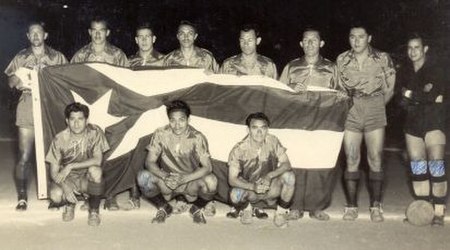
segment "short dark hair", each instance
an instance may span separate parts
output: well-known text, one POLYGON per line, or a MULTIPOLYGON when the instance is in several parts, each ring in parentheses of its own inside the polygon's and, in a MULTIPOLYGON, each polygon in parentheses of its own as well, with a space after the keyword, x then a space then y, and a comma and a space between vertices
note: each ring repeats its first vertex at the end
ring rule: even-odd
POLYGON ((248 32, 252 30, 254 30, 256 37, 260 37, 260 33, 258 25, 253 23, 247 23, 243 25, 242 25, 240 29, 240 32, 248 32))
POLYGON ((109 24, 106 18, 106 17, 99 15, 95 15, 97 16, 94 16, 91 20, 89 24, 89 28, 91 28, 92 24, 92 23, 96 22, 94 23, 102 23, 104 24, 106 29, 109 29, 109 24))
POLYGON ((412 32, 414 33, 410 33, 407 38, 407 42, 412 41, 410 40, 416 39, 421 40, 422 44, 424 47, 429 45, 428 39, 426 39, 424 35, 420 33, 416 32, 412 32))
POLYGON ((181 20, 178 26, 177 32, 179 28, 183 25, 191 26, 194 30, 195 33, 198 33, 197 27, 194 23, 187 20, 181 20))
POLYGON ((352 22, 350 25, 349 31, 350 31, 355 28, 361 28, 365 30, 365 31, 368 35, 372 35, 372 29, 369 24, 360 20, 359 20, 352 22))
POLYGON ((46 31, 46 26, 45 22, 37 20, 32 20, 34 21, 30 21, 28 24, 27 28, 27 32, 29 31, 30 27, 34 25, 38 25, 41 26, 44 31, 46 31))
POLYGON ((167 116, 170 118, 170 114, 177 111, 181 111, 181 112, 185 113, 186 117, 190 118, 189 117, 191 113, 191 110, 188 104, 185 102, 181 100, 174 100, 167 104, 166 105, 167 116))
POLYGON ((89 110, 88 106, 85 105, 78 102, 73 102, 75 103, 68 104, 66 107, 64 112, 66 120, 67 119, 69 119, 72 112, 82 112, 87 120, 88 117, 89 119, 89 110))
POLYGON ((270 127, 270 121, 266 114, 265 114, 262 112, 255 112, 257 113, 252 113, 248 115, 246 119, 245 123, 250 129, 250 124, 252 120, 260 120, 265 121, 268 127, 270 127))
POLYGON ((135 31, 137 35, 137 33, 138 31, 143 29, 147 29, 151 31, 154 36, 154 33, 153 28, 149 22, 144 22, 142 23, 137 26, 135 31))
POLYGON ((321 32, 317 27, 310 25, 308 25, 303 31, 301 35, 303 39, 304 34, 307 32, 317 32, 321 41, 322 39, 323 41, 321 32))

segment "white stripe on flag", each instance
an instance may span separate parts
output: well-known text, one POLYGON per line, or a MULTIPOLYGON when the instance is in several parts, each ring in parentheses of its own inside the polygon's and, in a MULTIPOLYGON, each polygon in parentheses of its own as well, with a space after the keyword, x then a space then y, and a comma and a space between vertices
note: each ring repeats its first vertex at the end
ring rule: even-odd
POLYGON ((86 63, 86 65, 108 77, 117 83, 137 93, 147 96, 151 96, 169 93, 181 89, 194 86, 199 83, 213 83, 222 85, 233 86, 245 85, 246 86, 262 86, 281 89, 292 92, 295 92, 286 85, 269 77, 256 75, 248 76, 240 76, 220 74, 212 74, 208 75, 204 73, 204 69, 177 69, 155 70, 151 70, 133 71, 127 68, 115 67, 107 64, 97 63, 86 63))
MULTIPOLYGON (((287 148, 287 152, 293 168, 330 168, 334 167, 339 153, 343 136, 343 132, 339 132, 320 130, 313 131, 286 129, 270 129, 270 132, 278 137, 283 146, 287 148)), ((222 161, 227 162, 229 154, 234 145, 245 137, 247 133, 247 127, 244 125, 239 125, 200 117, 191 115, 190 120, 190 124, 205 135, 208 141, 211 156, 215 159, 222 161)), ((168 123, 164 105, 158 109, 150 110, 144 113, 128 131, 124 138, 108 160, 121 156, 136 147, 140 138, 154 132, 156 128, 163 126, 168 123)))

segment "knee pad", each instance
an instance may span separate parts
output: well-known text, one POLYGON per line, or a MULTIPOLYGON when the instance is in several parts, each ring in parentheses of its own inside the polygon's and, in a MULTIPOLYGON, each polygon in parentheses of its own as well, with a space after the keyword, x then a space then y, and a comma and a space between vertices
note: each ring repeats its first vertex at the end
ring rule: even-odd
POLYGON ((379 172, 370 171, 369 174, 369 180, 374 181, 383 181, 384 179, 384 172, 381 171, 379 172))
POLYGON ((243 189, 237 188, 233 188, 230 193, 230 199, 233 203, 237 203, 242 202, 243 197, 245 192, 243 189))
POLYGON ((412 161, 410 162, 411 172, 411 177, 413 181, 423 181, 428 180, 427 169, 427 162, 423 160, 419 160, 417 161, 412 161))
POLYGON ((432 161, 428 161, 428 164, 432 182, 442 182, 447 180, 446 175, 444 160, 430 160, 432 161))
POLYGON ((345 171, 344 174, 344 178, 345 180, 349 180, 358 181, 360 178, 360 173, 359 171, 353 172, 345 171))
POLYGON ((293 171, 290 171, 286 172, 281 176, 284 183, 285 184, 289 186, 294 186, 295 184, 295 175, 293 171))

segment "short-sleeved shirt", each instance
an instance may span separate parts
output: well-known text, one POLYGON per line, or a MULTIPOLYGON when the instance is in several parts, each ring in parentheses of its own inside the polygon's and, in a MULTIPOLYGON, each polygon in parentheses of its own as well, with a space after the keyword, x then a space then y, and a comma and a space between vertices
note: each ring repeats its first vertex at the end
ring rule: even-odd
POLYGON ((352 50, 347 51, 339 55, 336 62, 342 87, 346 89, 351 96, 361 97, 362 96, 369 96, 382 95, 387 87, 387 78, 395 74, 395 69, 390 56, 386 53, 375 49, 369 46, 369 55, 367 59, 360 68, 357 60, 352 50))
POLYGON ((217 73, 219 70, 219 66, 216 61, 212 53, 205 49, 194 46, 194 50, 190 58, 186 59, 183 55, 182 51, 179 49, 173 51, 166 55, 163 60, 163 66, 187 66, 206 69, 212 72, 217 73))
POLYGON ((270 58, 258 54, 255 61, 251 68, 247 68, 244 63, 242 54, 239 54, 226 59, 223 63, 220 69, 220 73, 226 74, 239 75, 237 76, 244 75, 262 75, 270 77, 277 80, 277 71, 276 66, 270 58))
MULTIPOLYGON (((109 150, 109 145, 105 136, 101 128, 96 125, 88 124, 82 137, 75 136, 71 133, 69 128, 67 128, 57 134, 52 141, 46 157, 46 162, 63 167, 71 163, 82 162, 93 157, 95 153, 103 153, 109 150)), ((79 171, 83 173, 83 170, 79 171)))
POLYGON ((175 135, 169 125, 159 128, 154 132, 150 143, 146 148, 153 157, 153 159, 158 159, 161 169, 167 172, 172 173, 188 174, 193 172, 201 166, 201 161, 206 158, 210 157, 207 140, 203 134, 191 126, 188 126, 186 133, 179 135, 175 135))
POLYGON ((306 61, 305 57, 298 58, 291 61, 284 68, 279 80, 287 85, 293 89, 299 84, 306 86, 316 86, 333 89, 336 89, 338 85, 338 79, 336 67, 334 63, 329 60, 324 58, 320 56, 318 61, 314 64, 310 64, 306 61))
POLYGON ((150 54, 146 58, 142 57, 138 51, 135 55, 133 55, 128 58, 130 65, 130 67, 151 66, 162 66, 162 60, 164 56, 164 55, 154 49, 150 52, 150 54))
MULTIPOLYGON (((31 69, 40 70, 45 67, 49 66, 65 64, 68 62, 65 56, 61 52, 57 51, 46 45, 44 45, 44 53, 41 57, 37 57, 33 52, 31 47, 21 50, 13 59, 7 67, 4 72, 9 77, 13 76, 19 68, 23 67, 31 69)), ((16 124, 18 127, 29 128, 33 128, 32 102, 31 91, 26 88, 22 93, 22 94, 17 105, 16 118, 16 124)))
POLYGON ((89 62, 102 62, 111 64, 117 66, 128 67, 129 63, 127 58, 124 52, 120 49, 108 43, 105 44, 105 48, 100 54, 96 54, 93 48, 93 44, 89 42, 89 44, 83 47, 75 53, 70 62, 72 63, 89 62))
POLYGON ((228 161, 228 165, 231 167, 237 167, 241 170, 239 176, 250 182, 254 182, 268 173, 274 170, 278 167, 279 159, 285 154, 286 150, 275 136, 267 133, 264 143, 260 147, 256 144, 252 142, 250 136, 246 136, 243 140, 236 144, 230 153, 228 161))
POLYGON ((68 62, 65 56, 61 52, 57 51, 46 45, 44 47, 44 52, 43 56, 39 58, 35 56, 33 52, 31 47, 26 49, 21 50, 13 59, 4 71, 6 75, 10 77, 10 76, 14 75, 17 70, 21 67, 25 67, 26 68, 39 70, 47 66, 57 65, 64 64, 68 62))

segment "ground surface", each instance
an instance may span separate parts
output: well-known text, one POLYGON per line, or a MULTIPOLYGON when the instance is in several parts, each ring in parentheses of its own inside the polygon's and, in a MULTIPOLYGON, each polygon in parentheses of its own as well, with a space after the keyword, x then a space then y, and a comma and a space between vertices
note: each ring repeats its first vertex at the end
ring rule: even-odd
MULTIPOLYGON (((76 210, 76 217, 73 222, 67 223, 61 221, 61 211, 47 211, 47 201, 36 199, 35 181, 31 182, 29 194, 29 210, 21 213, 14 211, 16 199, 12 175, 15 158, 16 141, 10 139, 12 130, 5 122, 9 116, 2 116, 6 118, 1 122, 0 141, 0 233, 1 249, 213 249, 391 249, 450 249, 450 221, 444 228, 416 227, 402 223, 405 208, 412 200, 407 183, 407 173, 400 152, 385 151, 385 163, 387 175, 387 183, 385 191, 384 207, 386 222, 377 224, 369 221, 367 192, 363 183, 360 192, 360 218, 354 222, 344 222, 341 218, 345 201, 340 181, 337 182, 332 203, 328 210, 332 219, 328 222, 314 221, 307 216, 299 221, 292 221, 287 229, 278 229, 271 222, 273 211, 269 211, 270 219, 257 222, 249 226, 241 225, 238 220, 226 219, 225 214, 228 209, 226 205, 218 204, 218 214, 214 217, 208 219, 207 225, 194 225, 188 214, 179 215, 170 217, 164 225, 156 225, 149 223, 156 211, 150 204, 144 201, 140 210, 110 212, 105 210, 101 210, 102 222, 100 227, 94 228, 87 226, 87 212, 76 210)), ((122 205, 126 203, 126 194, 121 194, 118 200, 122 205)))

